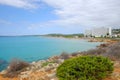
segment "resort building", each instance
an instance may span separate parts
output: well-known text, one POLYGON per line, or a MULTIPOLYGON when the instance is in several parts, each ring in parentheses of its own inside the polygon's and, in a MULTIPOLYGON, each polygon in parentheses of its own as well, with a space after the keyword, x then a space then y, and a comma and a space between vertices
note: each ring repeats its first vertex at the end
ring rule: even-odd
POLYGON ((118 29, 112 29, 112 37, 120 37, 120 28, 118 29))
POLYGON ((88 37, 91 37, 92 35, 92 31, 90 30, 85 30, 85 34, 84 35, 88 37))
POLYGON ((112 35, 112 31, 111 28, 101 27, 97 28, 94 28, 90 30, 85 30, 85 34, 83 35, 87 36, 100 37, 111 36, 112 35))

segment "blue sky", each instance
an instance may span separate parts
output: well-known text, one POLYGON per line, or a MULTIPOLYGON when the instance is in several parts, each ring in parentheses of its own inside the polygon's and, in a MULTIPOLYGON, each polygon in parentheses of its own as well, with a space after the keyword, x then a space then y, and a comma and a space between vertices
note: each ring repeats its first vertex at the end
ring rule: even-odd
POLYGON ((29 0, 0 0, 0 35, 33 35, 40 34, 59 33, 67 34, 74 33, 80 33, 84 32, 85 29, 87 29, 95 27, 107 27, 120 28, 120 0, 76 0, 78 1, 72 0, 29 0))

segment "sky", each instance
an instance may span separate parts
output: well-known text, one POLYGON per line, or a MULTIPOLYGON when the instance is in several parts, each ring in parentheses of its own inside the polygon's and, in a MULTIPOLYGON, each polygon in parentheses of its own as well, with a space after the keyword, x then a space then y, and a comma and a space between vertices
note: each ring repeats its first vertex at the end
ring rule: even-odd
POLYGON ((43 34, 58 33, 67 34, 80 33, 84 33, 85 28, 86 29, 90 29, 96 27, 105 27, 120 28, 120 0, 0 0, 0 35, 36 35, 43 34))

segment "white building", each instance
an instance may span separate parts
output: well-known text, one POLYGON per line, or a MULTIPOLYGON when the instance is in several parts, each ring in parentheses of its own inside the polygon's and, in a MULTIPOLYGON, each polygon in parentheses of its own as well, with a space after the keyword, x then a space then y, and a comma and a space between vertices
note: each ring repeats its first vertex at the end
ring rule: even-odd
POLYGON ((112 34, 111 28, 101 27, 98 28, 94 28, 91 30, 86 30, 85 32, 85 36, 89 36, 91 33, 91 36, 98 37, 102 37, 110 35, 109 36, 112 34))
POLYGON ((88 36, 92 36, 92 31, 90 30, 85 30, 85 35, 88 36))

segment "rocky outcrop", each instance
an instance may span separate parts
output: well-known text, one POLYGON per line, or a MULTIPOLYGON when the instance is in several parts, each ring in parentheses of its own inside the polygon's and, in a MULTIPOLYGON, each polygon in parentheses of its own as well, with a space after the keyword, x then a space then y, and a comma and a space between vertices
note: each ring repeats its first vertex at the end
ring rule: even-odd
POLYGON ((90 42, 101 42, 114 43, 119 41, 120 40, 110 39, 105 38, 107 39, 104 38, 91 38, 87 41, 90 42))
POLYGON ((18 77, 19 79, 24 80, 24 79, 27 80, 58 80, 56 76, 56 69, 63 61, 64 63, 64 60, 59 58, 60 57, 55 56, 53 57, 52 57, 46 60, 36 61, 38 62, 32 62, 30 67, 27 67, 25 71, 20 73, 18 77))

